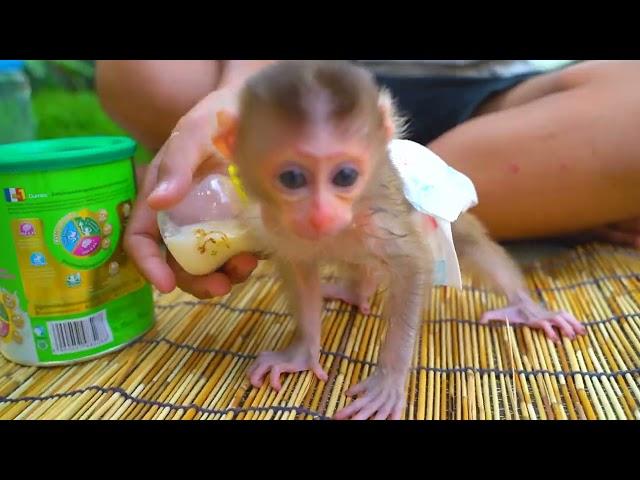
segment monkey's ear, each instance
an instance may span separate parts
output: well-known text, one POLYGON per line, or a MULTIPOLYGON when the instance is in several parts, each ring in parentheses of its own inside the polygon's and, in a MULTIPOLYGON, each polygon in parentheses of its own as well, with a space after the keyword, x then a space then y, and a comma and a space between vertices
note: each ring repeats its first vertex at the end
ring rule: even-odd
POLYGON ((380 90, 378 101, 378 108, 379 108, 383 118, 384 128, 387 140, 390 141, 398 134, 398 122, 397 115, 391 94, 388 90, 384 88, 380 90))
POLYGON ((236 135, 238 126, 238 120, 236 116, 225 110, 216 113, 217 130, 215 135, 212 140, 213 145, 225 159, 232 161, 233 155, 235 148, 236 135))

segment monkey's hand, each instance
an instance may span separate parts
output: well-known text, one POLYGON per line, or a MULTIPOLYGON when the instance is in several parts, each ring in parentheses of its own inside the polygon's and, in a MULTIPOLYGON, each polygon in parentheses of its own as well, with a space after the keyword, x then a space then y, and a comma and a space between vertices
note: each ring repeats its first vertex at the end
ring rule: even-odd
POLYGON ((359 396, 356 400, 335 414, 334 418, 340 420, 348 419, 359 420, 365 420, 371 418, 375 420, 384 420, 389 419, 400 420, 406 401, 406 393, 405 389, 406 371, 386 371, 379 366, 375 373, 362 382, 350 388, 345 394, 350 397, 359 396))
POLYGON ((261 353, 249 369, 248 374, 251 384, 258 389, 262 384, 265 375, 270 371, 270 385, 278 392, 281 388, 281 382, 280 377, 281 373, 294 373, 309 370, 313 372, 320 380, 326 381, 328 376, 319 363, 319 348, 312 347, 306 342, 302 340, 295 340, 292 344, 284 350, 279 352, 267 351, 261 353))
POLYGON ((536 303, 526 294, 519 294, 518 299, 505 308, 486 312, 481 318, 480 323, 485 324, 490 321, 494 320, 501 321, 507 321, 511 324, 521 324, 526 325, 532 328, 542 329, 547 337, 555 343, 559 343, 559 338, 553 327, 557 327, 560 332, 571 339, 575 339, 576 335, 584 335, 586 331, 585 327, 570 314, 562 311, 558 312, 551 312, 536 303))

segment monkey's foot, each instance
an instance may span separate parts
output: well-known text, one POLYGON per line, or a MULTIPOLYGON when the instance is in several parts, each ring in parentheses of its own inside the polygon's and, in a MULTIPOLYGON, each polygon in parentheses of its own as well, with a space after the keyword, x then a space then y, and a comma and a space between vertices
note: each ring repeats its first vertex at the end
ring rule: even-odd
POLYGON ((353 286, 345 285, 337 283, 327 283, 322 285, 322 293, 324 298, 329 299, 341 300, 349 304, 357 306, 362 314, 366 315, 370 313, 370 304, 375 288, 373 290, 362 288, 357 288, 353 286))
POLYGON ((261 353, 248 370, 248 374, 251 384, 258 389, 263 384, 264 376, 270 371, 270 385, 278 392, 281 388, 281 384, 280 377, 281 373, 295 373, 310 370, 322 381, 327 381, 328 375, 319 364, 319 351, 310 348, 303 344, 293 344, 286 349, 280 352, 265 351, 261 353))
POLYGON ((378 370, 366 380, 352 387, 345 394, 351 397, 359 395, 356 400, 335 414, 334 418, 340 420, 348 419, 359 420, 365 420, 371 418, 375 420, 382 420, 389 419, 400 420, 406 402, 405 389, 405 375, 398 373, 382 373, 378 370))
POLYGON ((523 300, 505 308, 486 312, 481 318, 480 323, 485 324, 490 321, 494 320, 506 322, 507 318, 510 324, 521 324, 526 325, 532 328, 542 329, 547 337, 555 343, 559 343, 559 338, 553 327, 557 327, 561 333, 573 340, 577 335, 584 335, 586 331, 585 327, 570 314, 565 312, 551 312, 530 300, 523 300))

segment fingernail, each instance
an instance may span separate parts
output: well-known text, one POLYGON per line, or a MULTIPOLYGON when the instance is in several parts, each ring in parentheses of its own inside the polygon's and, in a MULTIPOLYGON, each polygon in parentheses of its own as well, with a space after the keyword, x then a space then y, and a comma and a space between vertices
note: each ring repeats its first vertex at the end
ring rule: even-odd
POLYGON ((168 181, 163 181, 152 191, 151 195, 161 195, 165 193, 169 190, 170 184, 168 181))

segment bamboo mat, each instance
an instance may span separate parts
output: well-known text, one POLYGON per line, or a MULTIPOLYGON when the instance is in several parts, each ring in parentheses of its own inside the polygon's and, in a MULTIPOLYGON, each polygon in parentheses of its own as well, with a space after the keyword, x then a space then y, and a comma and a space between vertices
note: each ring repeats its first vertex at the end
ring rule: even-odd
MULTIPOLYGON (((256 390, 246 381, 246 370, 259 351, 285 346, 294 330, 272 271, 267 263, 244 285, 220 300, 200 301, 179 292, 156 297, 157 325, 146 336, 118 353, 74 366, 50 368, 25 368, 0 359, 0 419, 326 419, 346 404, 345 390, 373 371, 386 322, 380 320, 381 300, 379 294, 368 317, 337 301, 325 302, 321 362, 330 377, 324 384, 309 373, 283 375, 283 388, 278 394, 266 385, 256 390)), ((462 292, 442 287, 434 290, 434 303, 425 311, 408 384, 408 404, 403 418, 412 419, 640 419, 640 255, 632 250, 589 244, 551 261, 533 265, 526 274, 533 296, 551 308, 569 310, 587 326, 588 335, 556 347, 537 331, 498 324, 483 327, 476 323, 484 310, 504 305, 505 298, 466 280, 462 292)))

